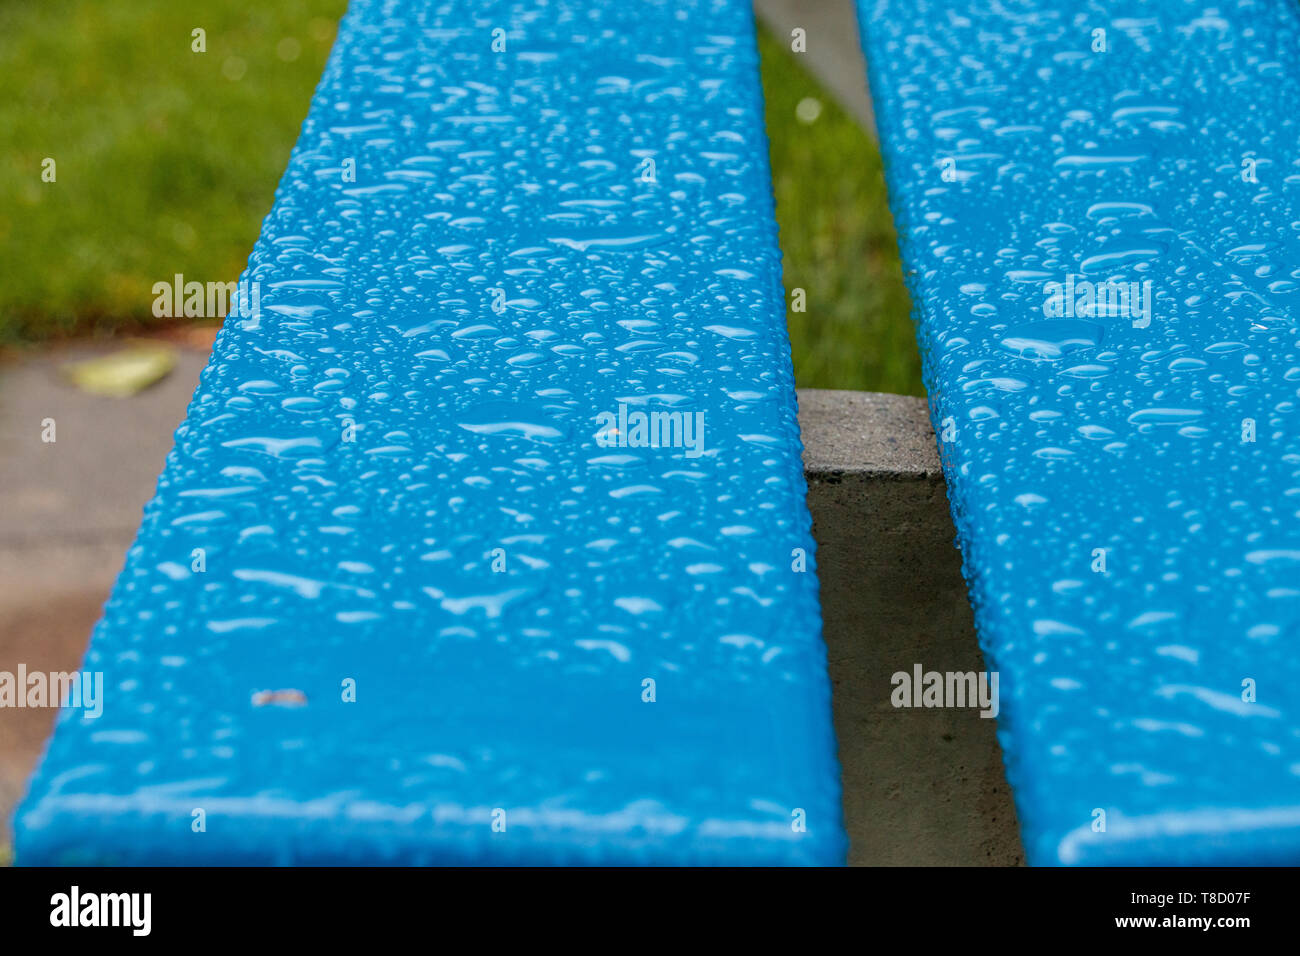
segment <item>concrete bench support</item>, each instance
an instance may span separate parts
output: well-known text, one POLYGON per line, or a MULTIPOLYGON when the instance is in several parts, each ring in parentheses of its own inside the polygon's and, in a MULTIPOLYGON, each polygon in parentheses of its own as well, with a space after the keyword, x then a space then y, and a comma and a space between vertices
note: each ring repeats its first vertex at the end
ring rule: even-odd
POLYGON ((975 635, 936 447, 924 399, 873 393, 803 389, 799 399, 809 503, 817 542, 824 634, 828 646, 851 863, 871 865, 1013 865, 1024 860, 993 721, 981 718, 975 709, 902 709, 891 706, 891 676, 916 664, 940 672, 981 671, 984 666, 975 635))

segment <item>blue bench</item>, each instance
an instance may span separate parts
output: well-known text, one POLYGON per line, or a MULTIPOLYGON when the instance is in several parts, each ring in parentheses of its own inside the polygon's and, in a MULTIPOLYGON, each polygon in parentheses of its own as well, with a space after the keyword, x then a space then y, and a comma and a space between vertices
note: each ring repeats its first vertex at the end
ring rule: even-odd
POLYGON ((751 13, 747 2, 578 3, 389 4, 353 0, 245 276, 259 306, 227 320, 83 665, 105 675, 104 709, 98 720, 66 709, 16 819, 16 859, 21 864, 322 863, 839 863, 846 851, 771 195, 751 13))
POLYGON ((926 379, 982 648, 1001 678, 1000 737, 1029 861, 1036 864, 1227 864, 1300 862, 1300 350, 1297 339, 1300 245, 1300 16, 1294 3, 1205 5, 1172 0, 1066 8, 1040 0, 994 5, 860 0, 859 11, 891 196, 917 315, 926 379))

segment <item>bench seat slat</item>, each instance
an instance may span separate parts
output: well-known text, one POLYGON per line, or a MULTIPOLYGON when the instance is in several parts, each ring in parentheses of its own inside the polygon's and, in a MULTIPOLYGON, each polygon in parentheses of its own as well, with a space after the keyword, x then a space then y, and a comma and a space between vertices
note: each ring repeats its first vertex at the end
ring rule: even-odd
POLYGON ((844 859, 837 767, 798 434, 751 12, 743 0, 637 3, 387 3, 353 0, 244 278, 259 285, 260 314, 228 318, 89 650, 84 669, 105 673, 105 711, 97 720, 66 710, 16 820, 19 863, 835 863, 844 859), (599 445, 600 413, 667 413, 704 427, 658 447, 599 445))
POLYGON ((860 0, 859 10, 893 207, 913 295, 928 389, 980 638, 989 667, 1000 673, 1000 734, 1028 856, 1036 864, 1300 863, 1300 350, 1297 343, 1296 265, 1300 260, 1300 11, 1294 3, 1205 5, 1177 0, 1079 7, 1043 2, 954 6, 929 0, 860 0), (1083 284, 1137 283, 1138 296, 1083 315, 1083 284))

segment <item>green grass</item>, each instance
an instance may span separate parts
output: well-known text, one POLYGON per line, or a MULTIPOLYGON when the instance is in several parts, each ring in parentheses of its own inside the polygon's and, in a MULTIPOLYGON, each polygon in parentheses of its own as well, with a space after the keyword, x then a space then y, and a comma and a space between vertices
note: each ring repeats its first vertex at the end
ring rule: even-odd
MULTIPOLYGON (((72 335, 135 331, 162 322, 151 315, 152 285, 178 272, 198 281, 231 281, 242 271, 304 117, 346 0, 282 0, 268 5, 212 0, 191 4, 165 0, 9 0, 0 7, 0 60, 10 84, 0 107, 0 234, 0 347, 42 343, 72 335), (206 53, 191 52, 191 30, 206 29, 206 53), (57 182, 41 181, 44 158, 56 160, 57 182)), ((768 128, 787 291, 804 288, 807 310, 788 315, 798 385, 922 394, 912 328, 875 144, 781 45, 765 32, 760 35, 768 128), (796 104, 811 96, 822 103, 822 114, 809 125, 796 118, 796 104)))
POLYGON ((759 36, 768 135, 788 306, 795 288, 806 290, 806 312, 787 311, 797 385, 804 387, 853 389, 923 395, 919 360, 892 220, 888 209, 880 155, 876 143, 797 62, 799 57, 763 29, 759 36), (821 115, 807 125, 796 117, 796 107, 805 97, 819 101, 821 115))
POLYGON ((0 346, 99 331, 119 331, 153 323, 151 285, 178 272, 201 281, 234 281, 243 269, 321 73, 345 0, 288 0, 268 7, 237 2, 178 3, 173 0, 11 0, 0 6, 0 59, 7 82, 0 110, 0 256, 6 277, 0 285, 0 346), (191 30, 206 29, 206 53, 191 52, 191 30), (55 159, 57 182, 41 181, 44 158, 55 159))

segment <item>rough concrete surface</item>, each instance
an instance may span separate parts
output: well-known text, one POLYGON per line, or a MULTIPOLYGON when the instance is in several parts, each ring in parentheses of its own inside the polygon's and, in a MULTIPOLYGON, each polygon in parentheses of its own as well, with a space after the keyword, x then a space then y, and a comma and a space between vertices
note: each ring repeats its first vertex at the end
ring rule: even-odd
MULTIPOLYGON (((799 397, 825 625, 853 864, 1018 863, 1020 849, 991 720, 981 719, 975 710, 896 710, 890 705, 890 675, 920 662, 927 670, 981 670, 924 400, 898 396, 803 390, 799 397)), ((68 671, 76 668, 150 496, 207 356, 202 349, 181 349, 177 368, 165 381, 131 398, 107 399, 77 391, 59 375, 61 363, 117 348, 82 346, 0 365, 0 583, 0 671, 68 671), (42 422, 55 419, 57 442, 41 441, 42 422)), ((54 722, 53 710, 0 709, 0 846, 7 842, 11 815, 54 722)))
POLYGON ((891 705, 892 675, 920 664, 925 671, 981 671, 984 667, 975 634, 925 399, 857 392, 800 390, 799 403, 823 613, 843 782, 845 818, 851 841, 850 863, 872 865, 1017 865, 1023 859, 1010 792, 1004 778, 994 720, 981 717, 976 709, 896 709, 891 705))

